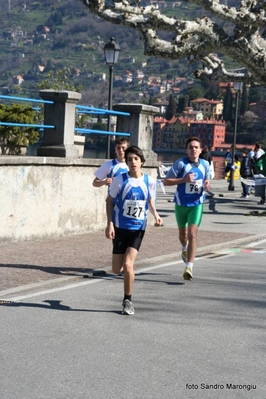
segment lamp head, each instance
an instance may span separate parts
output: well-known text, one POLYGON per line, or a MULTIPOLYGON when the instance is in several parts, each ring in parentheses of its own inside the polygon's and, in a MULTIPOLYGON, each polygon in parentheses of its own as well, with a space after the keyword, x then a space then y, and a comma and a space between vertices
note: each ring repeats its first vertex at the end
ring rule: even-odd
POLYGON ((120 50, 120 49, 119 45, 115 42, 113 37, 111 37, 110 40, 111 41, 104 46, 104 50, 106 62, 108 66, 112 66, 117 63, 120 50))

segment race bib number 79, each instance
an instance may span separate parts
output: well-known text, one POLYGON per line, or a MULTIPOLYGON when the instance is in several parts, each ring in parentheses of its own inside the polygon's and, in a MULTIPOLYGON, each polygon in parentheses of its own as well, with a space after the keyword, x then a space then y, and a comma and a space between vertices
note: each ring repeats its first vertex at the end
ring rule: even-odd
POLYGON ((142 201, 126 200, 124 204, 123 212, 123 216, 125 217, 132 218, 130 219, 135 218, 141 220, 143 220, 145 215, 145 205, 146 201, 142 201))
POLYGON ((193 194, 200 193, 201 190, 203 185, 203 180, 201 179, 202 180, 197 180, 193 182, 186 183, 185 190, 186 194, 193 194))

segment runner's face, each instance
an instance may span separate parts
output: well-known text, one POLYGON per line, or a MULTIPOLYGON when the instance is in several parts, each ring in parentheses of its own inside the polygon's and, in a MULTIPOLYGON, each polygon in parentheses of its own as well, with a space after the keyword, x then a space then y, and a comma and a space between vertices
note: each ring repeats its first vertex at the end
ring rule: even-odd
POLYGON ((125 151, 127 148, 128 147, 127 144, 117 144, 115 148, 115 151, 118 161, 124 161, 125 157, 125 151))
POLYGON ((187 149, 186 149, 188 156, 188 158, 192 161, 197 162, 200 154, 201 152, 201 147, 199 142, 192 140, 188 145, 187 149))
POLYGON ((141 158, 135 154, 131 153, 128 153, 127 158, 127 164, 129 168, 130 172, 136 173, 140 171, 142 165, 141 158))

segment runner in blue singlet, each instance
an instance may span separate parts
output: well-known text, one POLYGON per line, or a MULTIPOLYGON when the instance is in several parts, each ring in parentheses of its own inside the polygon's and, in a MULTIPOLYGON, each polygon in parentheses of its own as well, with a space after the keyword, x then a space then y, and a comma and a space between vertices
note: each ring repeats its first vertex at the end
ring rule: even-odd
POLYGON ((186 267, 182 277, 186 280, 192 280, 193 276, 193 266, 196 253, 196 245, 198 228, 201 222, 203 209, 203 203, 205 199, 205 189, 210 190, 210 180, 209 162, 199 158, 202 149, 201 140, 197 137, 190 137, 187 141, 186 145, 187 157, 178 160, 174 163, 163 181, 164 186, 170 186, 177 185, 174 199, 175 205, 175 211, 176 219, 179 230, 179 237, 182 247, 182 251, 181 255, 183 260, 186 264, 186 267))
POLYGON ((142 173, 141 168, 145 160, 142 150, 136 146, 131 146, 125 152, 125 158, 129 169, 128 173, 121 174, 115 177, 110 187, 110 191, 106 201, 107 223, 105 234, 107 238, 113 239, 112 269, 115 274, 119 274, 123 269, 124 273, 124 292, 123 309, 122 314, 130 315, 134 314, 134 310, 131 299, 134 281, 134 263, 144 236, 147 222, 148 209, 154 217, 156 226, 160 226, 163 222, 156 210, 153 199, 156 188, 156 181, 149 175, 142 173))
POLYGON ((128 138, 122 137, 118 137, 115 141, 115 148, 116 158, 112 160, 109 160, 102 165, 102 166, 98 168, 94 174, 95 178, 92 183, 94 187, 100 187, 107 184, 108 188, 112 182, 114 177, 121 173, 128 172, 128 167, 125 162, 125 150, 129 147, 130 143, 128 138))

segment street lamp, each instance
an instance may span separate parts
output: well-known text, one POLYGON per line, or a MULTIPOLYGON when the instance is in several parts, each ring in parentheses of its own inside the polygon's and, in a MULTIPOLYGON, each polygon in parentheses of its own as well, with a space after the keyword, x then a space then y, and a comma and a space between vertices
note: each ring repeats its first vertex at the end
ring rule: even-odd
POLYGON ((235 172, 234 166, 234 162, 236 147, 236 142, 237 126, 238 114, 239 94, 242 89, 242 82, 234 82, 233 85, 234 89, 236 92, 236 96, 235 115, 234 136, 233 137, 232 156, 232 167, 230 173, 228 190, 230 191, 234 191, 235 187, 234 186, 234 170, 235 172))
MULTIPOLYGON (((108 110, 112 110, 112 102, 113 80, 113 73, 114 65, 117 63, 119 55, 120 49, 119 45, 115 42, 113 36, 111 39, 110 37, 110 42, 105 45, 104 48, 106 63, 109 67, 109 89, 108 106, 108 110)), ((110 135, 107 135, 107 141, 106 158, 110 158, 110 135)), ((111 116, 112 115, 108 114, 108 130, 110 133, 111 129, 111 116)))

